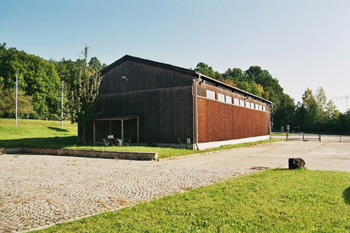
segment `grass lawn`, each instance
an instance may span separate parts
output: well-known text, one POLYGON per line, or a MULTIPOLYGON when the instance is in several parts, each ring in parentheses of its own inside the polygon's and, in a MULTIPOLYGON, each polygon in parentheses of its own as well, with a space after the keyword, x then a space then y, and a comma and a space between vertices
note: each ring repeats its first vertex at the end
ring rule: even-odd
POLYGON ((77 142, 77 124, 70 124, 70 122, 64 122, 64 128, 61 128, 60 121, 53 121, 33 120, 19 119, 17 128, 15 125, 15 119, 6 119, 0 118, 0 147, 46 147, 67 148, 97 150, 127 151, 138 152, 157 152, 160 159, 161 158, 167 158, 175 156, 179 156, 227 149, 242 147, 246 147, 270 142, 279 141, 278 139, 232 145, 223 146, 206 150, 193 150, 169 148, 136 146, 124 147, 109 147, 99 146, 95 147, 89 146, 83 146, 77 142))
POLYGON ((0 147, 20 147, 24 146, 31 147, 59 147, 72 146, 77 143, 77 124, 72 124, 69 122, 64 122, 64 128, 61 128, 61 122, 57 121, 32 120, 22 119, 18 119, 18 124, 19 125, 15 126, 15 119, 8 119, 0 118, 0 147))
POLYGON ((149 202, 126 208, 113 212, 108 212, 68 223, 58 224, 52 227, 41 230, 40 232, 350 232, 350 173, 300 170, 268 170, 256 174, 237 178, 209 186, 196 189, 180 194, 173 195, 149 202))

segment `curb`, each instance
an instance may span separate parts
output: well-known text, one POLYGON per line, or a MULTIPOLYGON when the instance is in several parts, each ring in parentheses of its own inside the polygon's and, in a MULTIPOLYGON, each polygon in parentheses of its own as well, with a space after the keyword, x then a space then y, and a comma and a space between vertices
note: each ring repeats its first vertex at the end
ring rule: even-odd
POLYGON ((100 158, 115 159, 138 160, 158 160, 158 153, 148 152, 129 152, 111 151, 91 150, 71 149, 49 148, 22 147, 24 148, 0 148, 0 154, 15 154, 19 153, 32 154, 48 155, 69 156, 79 157, 100 158))

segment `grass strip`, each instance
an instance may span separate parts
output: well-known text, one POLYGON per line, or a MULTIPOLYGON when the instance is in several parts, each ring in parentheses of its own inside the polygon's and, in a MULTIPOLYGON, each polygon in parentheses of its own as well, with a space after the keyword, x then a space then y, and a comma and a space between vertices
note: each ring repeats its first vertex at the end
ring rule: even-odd
POLYGON ((211 152, 215 151, 226 150, 235 148, 255 146, 257 145, 269 143, 278 141, 282 141, 279 139, 272 139, 268 140, 264 140, 255 142, 251 142, 236 144, 222 146, 214 148, 212 148, 204 150, 194 150, 184 149, 157 147, 136 146, 122 147, 113 147, 95 146, 97 147, 90 146, 82 147, 84 146, 74 147, 68 147, 71 149, 75 148, 78 149, 96 150, 111 151, 118 151, 141 152, 157 152, 160 159, 161 158, 167 158, 177 156, 181 156, 202 153, 211 152))
POLYGON ((196 189, 180 194, 171 195, 160 199, 125 208, 114 212, 108 212, 71 222, 56 225, 38 232, 350 232, 350 173, 342 172, 311 171, 305 170, 268 170, 259 173, 229 180, 209 186, 196 189))

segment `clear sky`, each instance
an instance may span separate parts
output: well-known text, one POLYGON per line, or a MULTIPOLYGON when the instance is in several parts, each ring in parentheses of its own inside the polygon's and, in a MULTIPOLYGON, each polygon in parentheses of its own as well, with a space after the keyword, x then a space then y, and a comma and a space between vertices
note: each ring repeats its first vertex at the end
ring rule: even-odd
MULTIPOLYGON (((279 80, 286 93, 299 102, 307 87, 315 92, 318 87, 323 86, 328 99, 339 96, 350 95, 350 0, 226 0, 202 0, 196 1, 186 0, 118 0, 98 0, 94 1, 60 0, 0 0, 0 43, 6 42, 8 47, 13 47, 45 58, 59 60, 63 58, 76 60, 86 44, 90 47, 90 55, 95 56, 103 63, 109 64, 126 54, 188 68, 194 68, 198 62, 205 62, 220 72, 236 67, 245 70, 253 65, 257 65, 268 71, 279 80)), ((345 107, 345 101, 336 101, 338 108, 343 111, 345 107)))

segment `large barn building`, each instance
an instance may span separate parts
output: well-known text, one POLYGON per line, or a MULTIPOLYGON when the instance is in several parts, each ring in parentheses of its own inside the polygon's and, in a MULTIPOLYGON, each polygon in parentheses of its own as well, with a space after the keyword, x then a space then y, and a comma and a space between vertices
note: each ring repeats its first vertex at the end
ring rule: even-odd
POLYGON ((86 131, 87 140, 98 143, 108 138, 108 135, 113 135, 114 139, 119 138, 125 143, 201 149, 229 144, 268 139, 270 134, 270 107, 272 102, 244 91, 192 70, 126 55, 101 71, 102 77, 100 89, 100 102, 97 109, 101 114, 100 118, 93 120, 87 127, 86 131))

